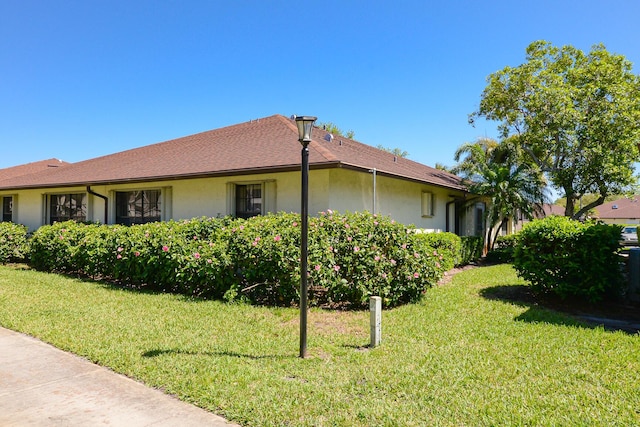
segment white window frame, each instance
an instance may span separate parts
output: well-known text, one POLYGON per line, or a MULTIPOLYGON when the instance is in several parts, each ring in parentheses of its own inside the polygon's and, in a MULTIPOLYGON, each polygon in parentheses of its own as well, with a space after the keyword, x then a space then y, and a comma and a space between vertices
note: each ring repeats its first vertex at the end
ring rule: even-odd
POLYGON ((435 210, 434 206, 435 204, 435 198, 433 192, 427 191, 423 191, 421 194, 421 216, 424 218, 433 217, 435 210))

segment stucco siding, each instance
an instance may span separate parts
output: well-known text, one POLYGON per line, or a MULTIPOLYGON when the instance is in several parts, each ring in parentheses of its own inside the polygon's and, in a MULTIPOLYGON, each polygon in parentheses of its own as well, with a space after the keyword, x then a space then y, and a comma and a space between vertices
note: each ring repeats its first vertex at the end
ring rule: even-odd
MULTIPOLYGON (((233 192, 236 185, 263 183, 263 212, 300 212, 301 176, 299 171, 276 173, 161 181, 145 183, 128 183, 90 186, 92 191, 108 198, 107 223, 115 223, 115 194, 120 191, 149 190, 161 190, 162 220, 223 216, 233 213, 234 198, 233 192)), ((375 212, 381 214, 388 215, 399 222, 427 229, 447 231, 447 211, 449 215, 449 227, 452 231, 455 224, 454 205, 449 203, 457 191, 400 179, 377 175, 375 185, 375 212), (424 215, 423 193, 428 193, 432 202, 431 215, 424 215)), ((310 170, 309 180, 309 214, 313 215, 331 209, 341 212, 374 211, 374 182, 372 173, 344 168, 310 170)), ((28 226, 31 232, 47 222, 46 194, 67 193, 87 193, 87 220, 105 223, 105 202, 103 198, 89 193, 85 187, 71 187, 34 190, 22 190, 5 193, 16 197, 14 221, 28 226)), ((472 221, 473 215, 466 219, 472 221)))

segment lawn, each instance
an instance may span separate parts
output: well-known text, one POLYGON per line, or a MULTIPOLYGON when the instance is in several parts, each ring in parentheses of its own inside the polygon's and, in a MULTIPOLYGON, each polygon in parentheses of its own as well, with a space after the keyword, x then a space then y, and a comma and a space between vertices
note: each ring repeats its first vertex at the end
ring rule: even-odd
POLYGON ((299 310, 286 308, 266 308, 191 299, 181 296, 128 291, 100 283, 79 280, 8 266, 0 267, 0 325, 29 334, 212 411, 242 425, 349 426, 387 425, 391 426, 574 425, 640 425, 640 336, 590 327, 563 315, 530 305, 484 297, 503 287, 523 285, 508 264, 471 269, 457 274, 449 284, 428 290, 422 302, 383 312, 383 345, 369 350, 369 312, 341 312, 313 309, 309 316, 308 346, 310 358, 298 359, 299 310))

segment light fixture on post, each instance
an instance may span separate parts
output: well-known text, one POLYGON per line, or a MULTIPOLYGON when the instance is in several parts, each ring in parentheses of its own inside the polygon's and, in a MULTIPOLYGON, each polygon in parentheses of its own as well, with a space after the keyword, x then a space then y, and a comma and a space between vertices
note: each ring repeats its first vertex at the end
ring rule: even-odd
POLYGON ((307 336, 307 316, 308 304, 307 300, 308 286, 308 216, 308 185, 309 163, 309 151, 308 146, 311 141, 313 125, 317 118, 309 116, 297 116, 295 119, 298 129, 299 141, 302 145, 302 162, 301 173, 302 177, 301 196, 301 242, 300 265, 301 282, 300 289, 300 352, 299 357, 306 358, 307 336))

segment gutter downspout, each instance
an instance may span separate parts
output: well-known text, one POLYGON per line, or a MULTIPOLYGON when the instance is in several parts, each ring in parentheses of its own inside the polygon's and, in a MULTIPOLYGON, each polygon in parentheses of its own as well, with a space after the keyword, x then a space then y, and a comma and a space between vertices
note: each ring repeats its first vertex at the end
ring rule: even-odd
POLYGON ((103 224, 107 225, 108 221, 108 197, 97 193, 92 190, 89 184, 86 187, 87 192, 92 195, 96 196, 104 200, 104 220, 103 224))

